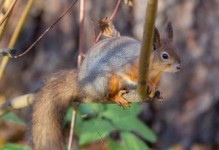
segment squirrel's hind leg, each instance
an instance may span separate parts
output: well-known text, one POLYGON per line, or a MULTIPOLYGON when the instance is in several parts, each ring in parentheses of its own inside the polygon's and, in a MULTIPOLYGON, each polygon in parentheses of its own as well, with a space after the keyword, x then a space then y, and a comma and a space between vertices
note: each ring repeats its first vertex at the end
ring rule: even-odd
POLYGON ((125 89, 121 89, 121 77, 114 75, 110 78, 109 83, 109 87, 108 85, 109 91, 109 99, 114 102, 118 104, 120 106, 124 108, 130 107, 129 106, 129 102, 123 97, 121 96, 124 94, 128 93, 129 91, 125 89))
POLYGON ((129 91, 126 90, 122 90, 118 91, 119 92, 115 95, 111 95, 110 97, 110 101, 111 100, 119 105, 120 107, 125 108, 129 107, 129 103, 126 99, 121 96, 129 91))

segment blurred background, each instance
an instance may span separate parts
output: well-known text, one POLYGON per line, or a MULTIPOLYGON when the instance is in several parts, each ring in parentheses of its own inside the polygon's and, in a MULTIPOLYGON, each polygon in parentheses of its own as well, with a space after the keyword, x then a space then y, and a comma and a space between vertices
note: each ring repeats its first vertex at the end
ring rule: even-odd
MULTIPOLYGON (((161 35, 168 20, 171 21, 174 29, 174 44, 177 48, 177 52, 181 59, 183 64, 183 68, 179 73, 163 75, 159 86, 164 98, 162 101, 144 103, 140 113, 139 118, 152 129, 157 136, 157 142, 150 145, 153 149, 164 150, 171 148, 178 150, 184 149, 201 150, 215 150, 219 149, 219 53, 219 1, 217 0, 159 0, 158 13, 156 21, 156 25, 161 33, 161 35)), ((38 91, 42 85, 45 78, 62 69, 69 69, 77 67, 77 61, 79 37, 79 3, 78 1, 71 11, 27 54, 20 58, 16 59, 10 59, 0 82, 0 101, 2 102, 24 94, 38 91)), ((15 47, 20 53, 30 46, 43 31, 55 21, 70 4, 71 0, 37 0, 33 5, 15 47)), ((113 23, 118 31, 123 35, 130 36, 135 38, 141 40, 143 31, 144 17, 146 5, 145 0, 133 0, 133 6, 125 5, 123 1, 120 5, 117 14, 113 19, 113 23)), ((84 51, 86 52, 93 44, 94 26, 98 28, 98 20, 111 15, 117 3, 117 0, 86 0, 85 21, 85 36, 84 51)), ((25 127, 21 126, 16 127, 12 124, 5 121, 0 121, 0 143, 4 141, 27 143, 23 140, 25 127)), ((17 1, 4 34, 0 42, 0 48, 7 47, 10 38, 17 24, 17 22, 28 0, 17 1)), ((13 111, 21 118, 25 119, 26 109, 13 111)))

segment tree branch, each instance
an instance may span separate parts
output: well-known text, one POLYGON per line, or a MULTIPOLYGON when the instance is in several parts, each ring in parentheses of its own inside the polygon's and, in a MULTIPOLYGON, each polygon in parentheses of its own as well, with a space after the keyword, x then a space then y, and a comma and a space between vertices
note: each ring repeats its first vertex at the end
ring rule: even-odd
POLYGON ((150 59, 150 56, 151 52, 152 42, 154 31, 155 22, 157 10, 158 0, 147 0, 147 6, 146 11, 144 28, 143 37, 140 54, 139 63, 138 82, 137 90, 138 90, 140 96, 144 99, 148 96, 147 93, 147 82, 150 59))

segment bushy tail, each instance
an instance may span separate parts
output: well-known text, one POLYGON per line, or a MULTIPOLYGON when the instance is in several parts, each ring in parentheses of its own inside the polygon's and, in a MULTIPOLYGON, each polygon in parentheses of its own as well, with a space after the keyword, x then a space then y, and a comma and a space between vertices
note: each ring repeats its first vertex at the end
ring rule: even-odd
POLYGON ((77 70, 71 70, 69 71, 61 71, 55 74, 46 82, 44 86, 41 90, 36 97, 35 103, 33 107, 32 122, 32 128, 31 133, 32 131, 33 149, 36 150, 64 150, 64 140, 61 128, 61 123, 68 106, 70 102, 76 100, 78 96, 77 79, 77 70))

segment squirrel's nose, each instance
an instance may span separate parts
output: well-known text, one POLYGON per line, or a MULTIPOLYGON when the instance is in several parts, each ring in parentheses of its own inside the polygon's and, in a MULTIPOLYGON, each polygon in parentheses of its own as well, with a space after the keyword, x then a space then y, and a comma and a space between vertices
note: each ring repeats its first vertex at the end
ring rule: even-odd
POLYGON ((177 70, 180 70, 182 68, 182 64, 180 62, 176 67, 177 70))
POLYGON ((179 70, 181 69, 181 66, 178 66, 176 67, 178 71, 179 70))

